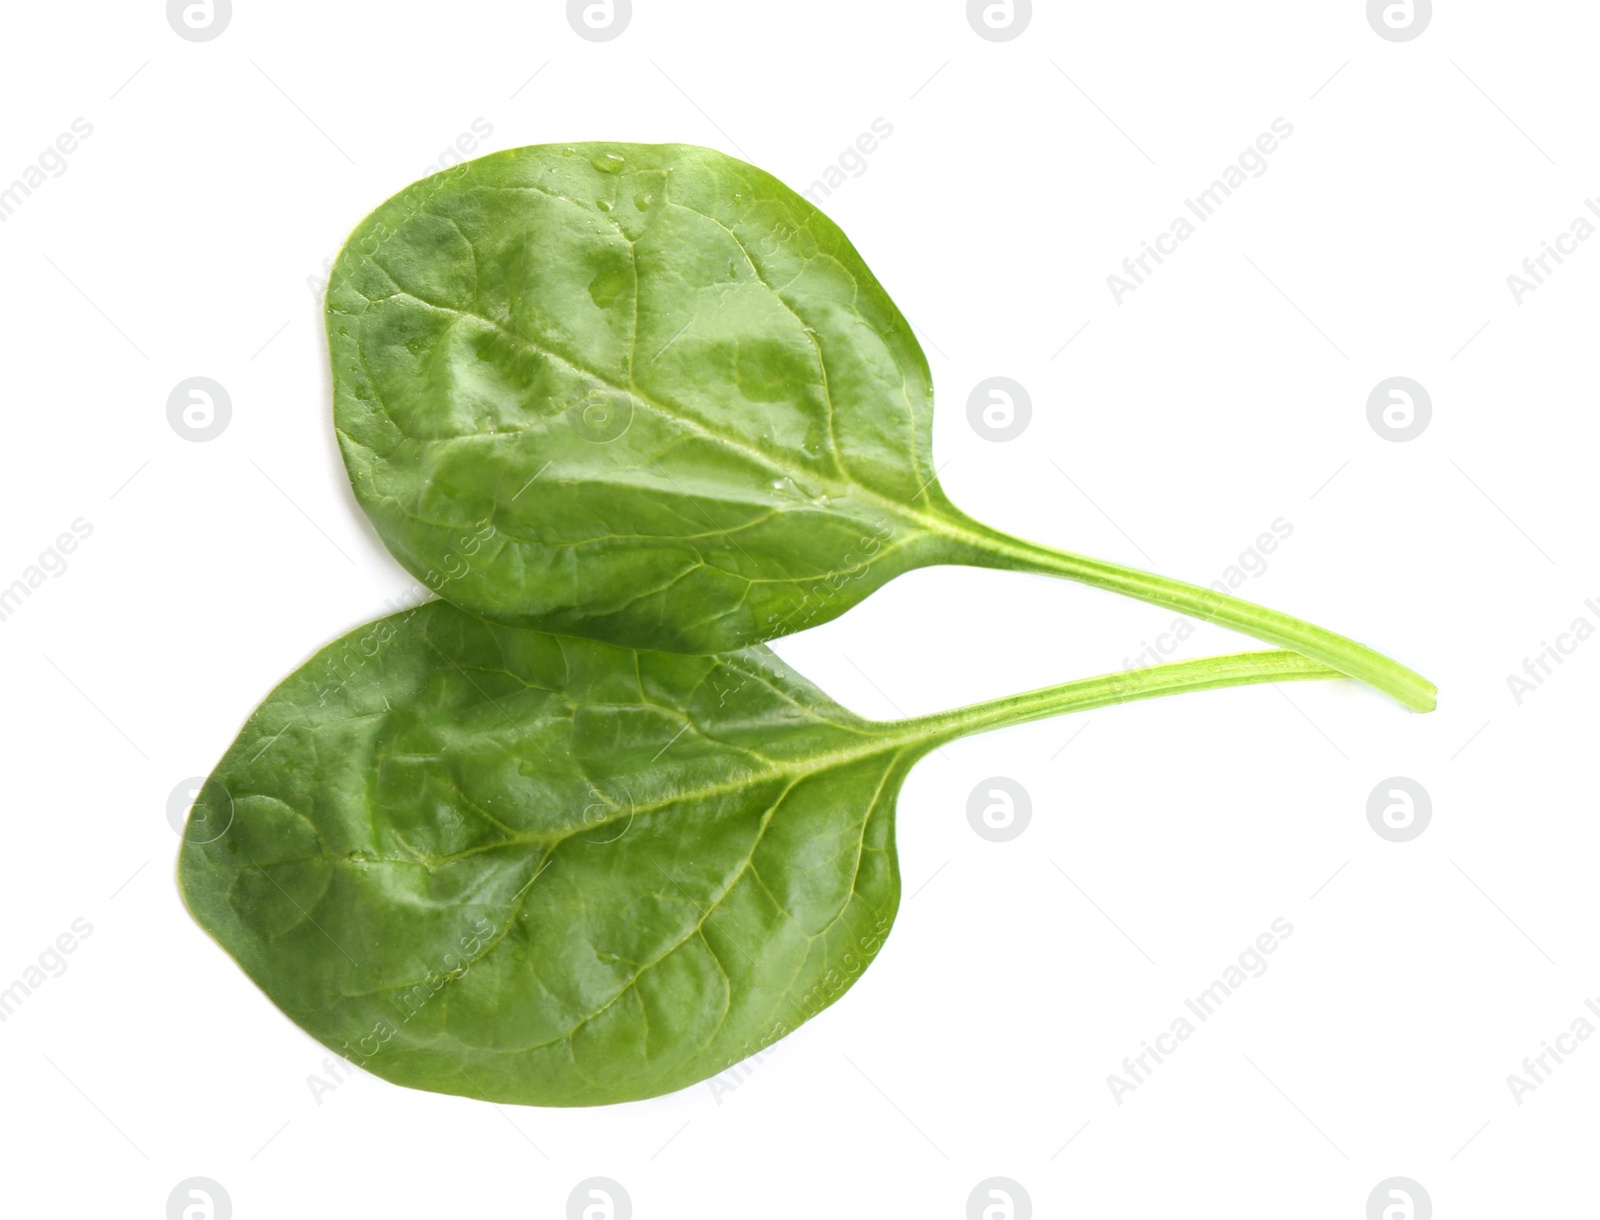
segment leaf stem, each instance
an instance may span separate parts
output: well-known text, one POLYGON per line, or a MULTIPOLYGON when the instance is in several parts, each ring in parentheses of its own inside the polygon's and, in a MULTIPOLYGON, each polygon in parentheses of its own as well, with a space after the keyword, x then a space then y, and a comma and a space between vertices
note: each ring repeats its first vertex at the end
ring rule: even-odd
POLYGON ((1295 652, 1271 650, 1202 658, 1073 681, 949 711, 902 721, 896 725, 933 747, 964 736, 1039 719, 1153 697, 1229 687, 1278 682, 1340 678, 1344 674, 1295 652))
POLYGON ((1437 688, 1420 674, 1362 644, 1289 615, 1217 591, 1140 570, 1063 551, 1018 539, 969 519, 961 524, 967 531, 977 530, 984 539, 979 551, 986 566, 1059 576, 1171 609, 1200 620, 1237 630, 1262 641, 1294 650, 1384 692, 1415 711, 1428 712, 1435 709, 1437 688))

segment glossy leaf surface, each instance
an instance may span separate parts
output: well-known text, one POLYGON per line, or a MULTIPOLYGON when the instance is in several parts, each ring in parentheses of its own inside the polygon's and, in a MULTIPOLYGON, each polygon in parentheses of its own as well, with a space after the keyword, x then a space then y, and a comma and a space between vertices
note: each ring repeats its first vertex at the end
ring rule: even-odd
POLYGON ((814 1016, 854 983, 884 943, 900 899, 893 810, 906 771, 925 751, 965 733, 1153 694, 1336 675, 1292 653, 1254 653, 1089 680, 899 724, 867 721, 840 707, 761 647, 721 658, 645 652, 482 621, 440 601, 378 621, 330 645, 284 682, 253 715, 196 799, 180 857, 180 888, 193 915, 282 1010, 324 1044, 395 1083, 507 1102, 548 1105, 600 1104, 657 1095, 714 1075, 814 1016))
POLYGON ((709 150, 686 146, 592 145, 530 148, 484 158, 426 181, 382 207, 353 234, 330 278, 329 315, 339 437, 357 495, 397 557, 440 594, 480 614, 640 646, 692 652, 726 652, 834 615, 904 569, 949 554, 904 506, 937 496, 928 449, 933 391, 926 362, 907 324, 836 225, 764 172, 709 150), (813 606, 819 584, 829 585, 826 608, 813 606))

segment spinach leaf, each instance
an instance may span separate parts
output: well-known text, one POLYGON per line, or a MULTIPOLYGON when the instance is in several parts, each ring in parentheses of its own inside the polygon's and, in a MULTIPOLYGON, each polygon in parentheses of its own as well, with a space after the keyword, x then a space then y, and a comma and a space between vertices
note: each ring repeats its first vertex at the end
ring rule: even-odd
POLYGON ((932 380, 909 325, 837 225, 764 171, 703 147, 593 143, 524 148, 491 155, 427 178, 383 204, 353 233, 331 273, 327 303, 336 428, 356 495, 394 556, 438 594, 482 616, 637 647, 710 654, 746 647, 836 617, 895 576, 922 565, 953 563, 1053 574, 1142 599, 1302 652, 1424 711, 1435 706, 1432 683, 1368 648, 1293 618, 1204 588, 1020 540, 968 518, 945 497, 931 454, 932 380))
POLYGON ((324 1044, 394 1083, 504 1102, 579 1106, 650 1097, 711 1076, 769 1044, 837 999, 874 959, 894 919, 901 889, 893 834, 896 795, 914 761, 939 744, 969 733, 1131 699, 1227 685, 1339 676, 1295 653, 1267 652, 1189 662, 1069 684, 896 724, 864 720, 838 706, 763 647, 717 657, 646 652, 483 621, 439 601, 370 624, 325 648, 275 690, 252 716, 196 799, 180 853, 180 888, 192 914, 285 1013, 324 1044))

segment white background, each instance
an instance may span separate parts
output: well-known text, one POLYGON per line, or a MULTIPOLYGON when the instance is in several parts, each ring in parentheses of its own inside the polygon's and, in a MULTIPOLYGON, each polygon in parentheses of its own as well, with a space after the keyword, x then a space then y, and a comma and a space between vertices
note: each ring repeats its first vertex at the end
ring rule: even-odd
MULTIPOLYGON (((559 3, 242 0, 214 42, 179 39, 156 1, 6 6, 0 184, 20 175, 80 115, 94 132, 0 227, 7 415, 0 586, 18 578, 79 517, 94 533, 0 627, 7 789, 0 987, 82 916, 94 932, 0 1027, 6 1214, 162 1218, 177 1182, 201 1174, 224 1185, 237 1217, 562 1216, 580 1178, 622 1182, 637 1217, 962 1216, 979 1180, 1006 1175, 1048 1216, 1362 1217, 1373 1185, 1395 1174, 1423 1183, 1440 1218, 1578 1213, 1591 1188, 1599 1037, 1516 1104, 1505 1080, 1596 997, 1594 698, 1600 643, 1588 642, 1519 706, 1505 680, 1600 597, 1594 538, 1596 241, 1517 304, 1505 280, 1600 194, 1592 73, 1600 10, 1586 3, 1449 3, 1407 44, 1380 39, 1358 1, 1040 5, 1020 38, 984 41, 956 2, 642 0, 615 42, 580 40, 559 3), (1037 540, 1209 583, 1280 516, 1295 532, 1241 593, 1373 644, 1439 682, 1440 710, 1421 717, 1348 682, 1187 696, 967 739, 918 766, 899 801, 906 901, 879 961, 842 1001, 788 1039, 739 1086, 587 1111, 499 1108, 356 1076, 314 1100, 324 1057, 189 919, 176 894, 168 793, 213 765, 253 706, 302 659, 410 586, 355 507, 334 447, 315 277, 365 211, 428 171, 477 118, 493 127, 481 150, 593 138, 703 143, 744 157, 803 189, 881 116, 894 132, 825 203, 923 336, 940 395, 934 443, 949 493, 973 515, 1037 540), (1105 1082, 1280 915, 1295 926, 1269 965, 1119 1106, 1105 1082), (1115 304, 1106 278, 1281 116, 1295 134, 1141 289, 1115 304), (1011 843, 988 843, 967 824, 967 794, 989 776, 1013 777, 1032 794, 1032 823, 1011 843), (1368 391, 1395 374, 1427 386, 1435 415, 1420 439, 1393 444, 1367 424, 1368 391), (1394 845, 1367 825, 1368 792, 1396 774, 1424 784, 1435 810, 1421 838, 1394 845), (994 444, 967 424, 967 393, 993 374, 1027 386, 1034 414, 1022 438, 994 444), (167 393, 192 375, 221 381, 234 411, 220 438, 193 444, 167 424, 167 393)), ((946 568, 905 577, 841 620, 779 645, 782 655, 867 715, 912 714, 1123 666, 1173 614, 1057 581, 946 568)), ((1242 640, 1208 627, 1180 655, 1234 650, 1242 640)))

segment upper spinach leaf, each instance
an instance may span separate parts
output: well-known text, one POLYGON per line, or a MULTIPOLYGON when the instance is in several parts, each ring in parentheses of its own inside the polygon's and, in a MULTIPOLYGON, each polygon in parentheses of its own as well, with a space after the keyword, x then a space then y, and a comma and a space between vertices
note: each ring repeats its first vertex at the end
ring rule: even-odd
POLYGON ((764 1047, 837 999, 875 958, 895 916, 900 890, 893 823, 900 783, 920 755, 958 736, 1029 719, 1176 691, 1338 675, 1291 652, 1246 654, 1097 678, 896 724, 867 721, 838 706, 761 647, 721 658, 645 652, 482 621, 439 601, 365 626, 323 650, 281 685, 251 717, 196 799, 180 856, 180 890, 197 920, 290 1017, 327 1046, 395 1083, 505 1102, 577 1106, 648 1097, 707 1078, 764 1047))
POLYGON ((382 205, 353 233, 331 273, 327 305, 338 435, 356 494, 395 556, 440 595, 483 616, 633 646, 710 655, 760 642, 837 616, 896 575, 925 564, 959 563, 1055 574, 1136 597, 1300 651, 1425 711, 1434 705, 1432 683, 1372 650, 1304 622, 1200 587, 1022 541, 971 520, 949 502, 937 481, 931 452, 932 384, 927 362, 908 324, 837 225, 767 173, 714 151, 685 145, 584 144, 522 148, 485 157, 426 179, 382 205))

